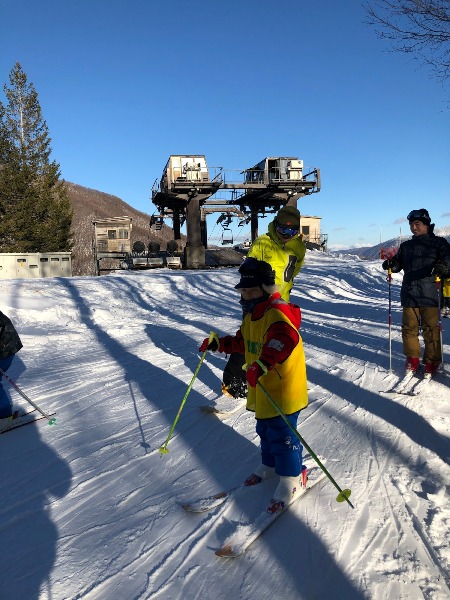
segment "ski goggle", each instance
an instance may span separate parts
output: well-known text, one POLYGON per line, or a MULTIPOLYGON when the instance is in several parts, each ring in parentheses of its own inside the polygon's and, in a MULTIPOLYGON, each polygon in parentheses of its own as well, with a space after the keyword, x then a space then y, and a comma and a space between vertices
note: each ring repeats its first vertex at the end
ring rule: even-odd
POLYGON ((275 227, 276 225, 276 230, 284 237, 292 237, 298 234, 299 232, 299 228, 291 228, 291 227, 279 224, 276 221, 275 227))
POLYGON ((428 214, 422 210, 412 210, 407 216, 407 220, 410 221, 418 220, 423 218, 429 220, 430 222, 430 218, 428 214))

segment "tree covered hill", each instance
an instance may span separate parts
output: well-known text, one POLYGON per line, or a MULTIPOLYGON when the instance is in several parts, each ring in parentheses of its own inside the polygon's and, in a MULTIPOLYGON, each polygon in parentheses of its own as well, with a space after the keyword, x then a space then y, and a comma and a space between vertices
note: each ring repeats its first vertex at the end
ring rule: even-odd
POLYGON ((72 255, 73 275, 94 275, 95 271, 92 245, 94 233, 93 222, 104 218, 113 217, 127 216, 132 218, 132 233, 131 242, 141 241, 148 247, 149 242, 158 242, 164 251, 168 241, 173 239, 173 229, 165 224, 161 230, 149 227, 150 215, 135 209, 118 197, 69 182, 64 182, 73 210, 72 228, 74 245, 72 255))

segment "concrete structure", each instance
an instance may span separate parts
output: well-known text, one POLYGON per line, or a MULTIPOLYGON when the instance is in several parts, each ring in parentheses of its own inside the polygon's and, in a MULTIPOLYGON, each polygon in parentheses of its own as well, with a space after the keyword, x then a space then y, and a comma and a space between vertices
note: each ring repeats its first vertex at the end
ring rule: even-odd
POLYGON ((0 253, 0 279, 34 278, 57 277, 72 277, 72 265, 70 252, 49 252, 47 253, 0 253))

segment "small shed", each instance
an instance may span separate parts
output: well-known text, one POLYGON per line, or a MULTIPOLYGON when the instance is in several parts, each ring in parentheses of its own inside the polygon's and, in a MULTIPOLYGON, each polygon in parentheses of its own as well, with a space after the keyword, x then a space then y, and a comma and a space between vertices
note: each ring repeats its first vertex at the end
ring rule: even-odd
POLYGON ((111 217, 103 220, 93 221, 94 229, 94 245, 97 254, 106 253, 127 253, 131 252, 131 242, 132 220, 130 217, 124 216, 122 217, 111 217))
POLYGON ((126 259, 132 250, 131 244, 132 218, 125 216, 121 217, 111 217, 100 220, 93 221, 94 229, 93 250, 96 276, 102 271, 107 271, 116 270, 121 267, 113 267, 114 263, 126 259), (100 268, 101 261, 107 259, 107 268, 100 268))
POLYGON ((45 253, 0 253, 0 279, 34 278, 55 277, 72 277, 72 264, 70 252, 47 252, 45 253))
POLYGON ((305 242, 310 242, 316 244, 321 244, 321 217, 315 216, 307 216, 302 214, 300 219, 301 233, 305 242))

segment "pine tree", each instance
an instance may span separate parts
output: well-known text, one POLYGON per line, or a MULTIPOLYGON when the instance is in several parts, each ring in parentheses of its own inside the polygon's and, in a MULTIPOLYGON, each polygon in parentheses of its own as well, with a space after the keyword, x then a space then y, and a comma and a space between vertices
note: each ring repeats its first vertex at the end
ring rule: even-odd
POLYGON ((51 141, 46 123, 42 116, 41 108, 33 84, 27 82, 27 78, 19 63, 16 63, 9 76, 11 87, 3 86, 8 105, 0 105, 0 252, 40 252, 67 251, 71 249, 70 230, 72 218, 71 204, 60 176, 60 165, 50 160, 51 150, 51 141))

